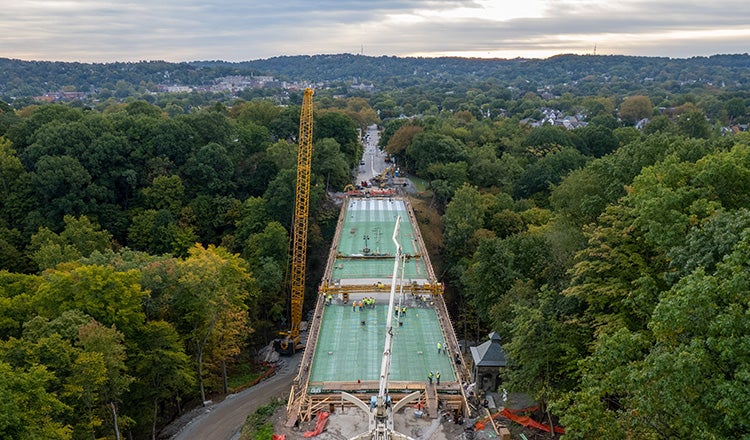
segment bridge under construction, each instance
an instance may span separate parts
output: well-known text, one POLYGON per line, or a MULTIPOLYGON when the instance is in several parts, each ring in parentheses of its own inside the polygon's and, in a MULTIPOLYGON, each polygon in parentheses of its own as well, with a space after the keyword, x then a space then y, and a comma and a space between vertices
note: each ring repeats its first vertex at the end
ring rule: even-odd
POLYGON ((310 420, 318 411, 340 406, 359 407, 364 411, 375 412, 374 396, 387 394, 389 414, 395 414, 408 405, 432 418, 444 415, 466 415, 469 409, 465 393, 470 376, 451 324, 443 296, 443 288, 434 273, 409 200, 391 195, 375 196, 359 196, 349 195, 342 208, 322 281, 320 285, 299 371, 294 380, 287 407, 287 426, 310 420))

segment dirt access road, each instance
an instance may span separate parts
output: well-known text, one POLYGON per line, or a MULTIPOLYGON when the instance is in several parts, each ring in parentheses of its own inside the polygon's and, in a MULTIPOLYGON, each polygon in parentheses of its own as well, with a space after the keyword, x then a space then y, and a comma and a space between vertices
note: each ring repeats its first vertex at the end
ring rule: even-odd
POLYGON ((299 353, 291 357, 282 358, 283 365, 273 376, 252 387, 235 394, 227 396, 223 401, 205 408, 205 412, 196 417, 183 427, 171 440, 229 440, 239 438, 239 433, 247 417, 257 409, 277 397, 284 399, 288 397, 291 387, 292 380, 297 373, 302 354, 299 353))

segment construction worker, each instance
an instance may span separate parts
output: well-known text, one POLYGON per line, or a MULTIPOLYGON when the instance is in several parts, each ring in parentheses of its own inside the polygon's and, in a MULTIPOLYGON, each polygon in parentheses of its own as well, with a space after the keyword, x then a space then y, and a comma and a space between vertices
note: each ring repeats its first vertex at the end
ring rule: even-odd
POLYGON ((356 306, 357 302, 356 301, 352 301, 352 308, 353 312, 356 311, 356 306))
POLYGON ((407 310, 407 307, 405 306, 403 306, 401 310, 402 315, 405 315, 407 310))
POLYGON ((358 304, 359 310, 361 311, 363 307, 363 302, 360 300, 358 304))
POLYGON ((433 378, 434 375, 432 371, 430 371, 428 375, 429 384, 432 384, 433 378))
POLYGON ((332 302, 332 295, 330 294, 328 294, 326 300, 326 305, 330 305, 332 302))
POLYGON ((441 342, 437 342, 437 353, 440 354, 441 352, 442 346, 441 342))
POLYGON ((435 375, 437 385, 441 384, 440 383, 440 373, 438 370, 435 375))

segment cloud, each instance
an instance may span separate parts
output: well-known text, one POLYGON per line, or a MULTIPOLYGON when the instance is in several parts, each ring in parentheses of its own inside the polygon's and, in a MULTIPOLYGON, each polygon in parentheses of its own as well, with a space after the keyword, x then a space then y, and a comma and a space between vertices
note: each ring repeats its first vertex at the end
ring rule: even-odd
POLYGON ((476 56, 549 56, 557 53, 590 52, 596 43, 600 53, 682 56, 745 52, 750 15, 744 1, 722 0, 709 2, 664 0, 617 2, 602 0, 526 0, 522 2, 487 0, 368 0, 296 0, 280 2, 236 0, 213 1, 181 0, 139 0, 103 2, 99 0, 25 0, 12 2, 0 11, 0 22, 5 30, 0 36, 0 57, 94 62, 157 59, 172 61, 211 59, 238 61, 283 55, 356 52, 363 45, 367 55, 409 55, 472 54, 476 56))

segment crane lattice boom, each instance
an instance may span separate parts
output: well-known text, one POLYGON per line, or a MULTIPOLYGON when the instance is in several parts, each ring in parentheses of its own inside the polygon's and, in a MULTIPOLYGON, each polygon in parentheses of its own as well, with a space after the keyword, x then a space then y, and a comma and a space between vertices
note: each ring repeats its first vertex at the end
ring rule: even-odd
POLYGON ((298 145, 295 212, 293 222, 293 241, 291 279, 291 327, 289 337, 291 341, 296 341, 299 337, 305 286, 309 201, 312 151, 313 106, 312 97, 314 92, 312 88, 307 88, 304 93, 300 117, 300 125, 298 145))

